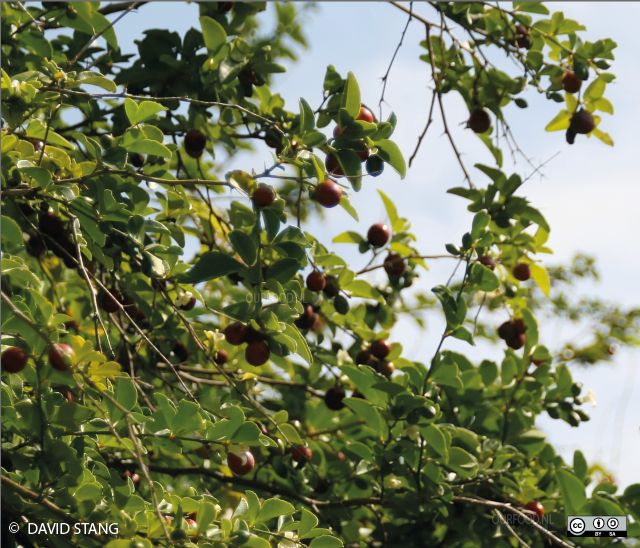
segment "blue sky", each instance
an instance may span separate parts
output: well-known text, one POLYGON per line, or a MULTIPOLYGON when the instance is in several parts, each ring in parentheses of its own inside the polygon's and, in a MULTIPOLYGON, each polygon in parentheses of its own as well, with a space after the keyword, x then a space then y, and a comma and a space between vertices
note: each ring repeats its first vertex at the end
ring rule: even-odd
MULTIPOLYGON (((613 38, 618 44, 613 72, 619 77, 606 90, 615 110, 615 116, 604 115, 602 129, 612 136, 616 144, 609 148, 594 138, 579 137, 573 148, 565 144, 563 132, 546 133, 543 128, 563 106, 545 100, 532 89, 526 95, 530 109, 508 108, 507 116, 520 148, 538 165, 560 152, 543 170, 546 178, 534 177, 525 185, 525 195, 546 217, 552 228, 549 244, 556 254, 544 258, 543 265, 569 260, 577 250, 597 256, 602 282, 583 286, 580 291, 631 306, 640 304, 637 282, 640 265, 638 238, 640 231, 638 162, 640 115, 637 98, 640 81, 640 65, 637 60, 637 22, 640 18, 640 3, 556 2, 547 4, 554 11, 559 11, 587 26, 586 39, 613 38)), ((382 88, 381 81, 408 18, 397 8, 384 2, 321 2, 306 27, 310 48, 272 88, 283 95, 292 111, 297 109, 297 96, 303 96, 315 107, 319 100, 326 65, 333 64, 342 75, 353 70, 359 82, 364 103, 377 107, 382 88)), ((457 242, 470 225, 471 217, 462 198, 445 194, 446 189, 465 182, 437 117, 405 181, 388 169, 378 179, 366 178, 363 190, 351 198, 361 217, 359 225, 339 208, 329 211, 326 224, 314 223, 313 232, 327 243, 346 229, 364 232, 371 223, 385 220, 384 209, 375 189, 381 189, 394 200, 400 214, 413 220, 418 248, 426 254, 441 254, 444 242, 457 242)), ((591 368, 572 367, 573 377, 595 392, 599 406, 589 410, 593 420, 576 429, 558 421, 540 419, 539 426, 549 433, 549 439, 571 463, 573 451, 579 447, 592 463, 596 458, 624 485, 640 481, 637 456, 640 452, 640 395, 639 352, 622 352, 610 363, 591 368)), ((418 58, 424 52, 418 43, 424 39, 424 25, 412 21, 391 73, 385 97, 384 118, 392 109, 400 119, 394 138, 409 157, 424 126, 431 96, 428 66, 418 58)), ((168 28, 183 34, 191 27, 198 28, 198 6, 180 2, 154 2, 123 18, 116 27, 123 53, 138 53, 134 42, 147 28, 168 28)), ((492 157, 464 125, 468 114, 462 102, 453 97, 445 97, 448 121, 468 167, 478 162, 492 165, 492 157)), ((406 357, 426 362, 433 353, 443 326, 441 317, 430 317, 426 335, 409 322, 400 322, 392 338, 404 344, 406 357)), ((433 262, 417 284, 423 292, 449 278, 452 265, 433 262)), ((238 156, 229 168, 260 170, 272 158, 266 148, 253 156, 238 156)), ((478 361, 486 357, 500 358, 500 351, 481 344, 469 354, 478 361)), ((543 340, 551 347, 560 325, 542 326, 543 340)), ((520 158, 514 170, 528 175, 533 169, 520 158)), ((414 8, 429 19, 434 17, 431 8, 421 3, 414 8)), ((480 172, 471 174, 478 184, 484 184, 480 172)), ((337 251, 347 253, 345 244, 334 244, 337 251)), ((266 17, 274 17, 275 9, 270 4, 266 17)), ((468 352, 460 343, 448 347, 468 352)))

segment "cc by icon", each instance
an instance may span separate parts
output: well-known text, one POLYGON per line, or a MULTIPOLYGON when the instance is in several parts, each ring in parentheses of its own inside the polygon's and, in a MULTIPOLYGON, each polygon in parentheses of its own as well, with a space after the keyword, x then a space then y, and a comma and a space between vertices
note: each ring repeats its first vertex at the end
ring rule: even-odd
POLYGON ((570 522, 569 527, 572 532, 576 534, 581 534, 585 529, 585 524, 583 520, 579 518, 575 518, 570 522))

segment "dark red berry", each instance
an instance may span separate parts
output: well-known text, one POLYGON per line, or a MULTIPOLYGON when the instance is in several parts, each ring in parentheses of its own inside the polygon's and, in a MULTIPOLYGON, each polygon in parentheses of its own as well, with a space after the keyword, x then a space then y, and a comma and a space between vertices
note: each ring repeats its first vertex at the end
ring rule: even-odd
POLYGON ((380 361, 377 367, 377 371, 388 378, 392 375, 395 370, 395 365, 391 362, 384 361, 380 361))
POLYGON ((355 362, 356 364, 360 364, 364 365, 368 364, 371 357, 371 352, 368 350, 362 350, 356 355, 355 362))
POLYGON ((494 271, 497 264, 496 259, 490 256, 483 256, 478 259, 479 264, 480 263, 494 271))
POLYGON ((371 353, 376 357, 380 359, 383 359, 387 357, 391 351, 391 345, 388 340, 383 339, 379 340, 376 340, 371 343, 370 348, 371 353))
POLYGON ((526 49, 530 49, 532 45, 532 41, 530 36, 530 32, 528 28, 522 25, 517 25, 515 28, 516 35, 514 40, 512 41, 512 45, 515 45, 520 48, 526 49))
POLYGON ((512 349, 517 350, 523 347, 526 341, 526 334, 517 334, 516 335, 505 340, 506 344, 512 349))
POLYGON ((330 299, 336 297, 339 293, 340 288, 337 276, 329 275, 325 277, 326 284, 323 290, 324 294, 330 299))
POLYGON ((309 462, 312 458, 313 452, 309 447, 301 447, 292 449, 292 458, 295 462, 299 462, 301 459, 305 459, 309 462))
POLYGON ((570 129, 574 131, 577 134, 587 134, 591 132, 595 127, 595 120, 592 114, 588 111, 583 108, 575 112, 572 117, 570 123, 570 129))
POLYGON ((345 398, 346 394, 343 388, 339 386, 335 386, 326 391, 324 399, 325 404, 330 410, 337 411, 342 410, 345 406, 343 399, 345 398))
POLYGON ((469 120, 468 118, 467 127, 469 128, 477 134, 482 134, 489 130, 491 126, 491 119, 487 111, 483 109, 475 109, 471 114, 469 120))
POLYGON ((25 367, 28 360, 28 353, 20 347, 14 346, 8 348, 2 353, 1 360, 2 369, 9 373, 20 373, 25 367))
POLYGON ((535 513, 538 517, 540 520, 545 515, 545 511, 544 507, 541 503, 532 501, 526 504, 523 508, 530 511, 535 513))
POLYGON ((75 353, 72 347, 63 343, 53 343, 49 352, 49 360, 52 367, 59 371, 68 371, 73 366, 75 359, 75 353))
POLYGON ((192 129, 187 132, 185 136, 184 143, 185 149, 190 156, 196 158, 201 156, 206 146, 207 137, 200 130, 196 129, 192 129))
POLYGON ((113 288, 109 291, 104 293, 101 300, 101 306, 104 311, 108 313, 113 313, 117 312, 120 308, 118 305, 118 303, 122 304, 122 298, 120 293, 117 289, 113 288))
POLYGON ((186 347, 181 341, 177 341, 173 348, 173 352, 177 359, 178 358, 179 362, 182 363, 187 361, 190 355, 189 351, 186 347))
POLYGON ((257 340, 249 343, 245 351, 245 358, 250 365, 257 366, 265 365, 269 359, 270 355, 270 351, 267 343, 261 340, 257 340))
POLYGON ((214 357, 214 362, 219 365, 223 365, 224 364, 228 361, 229 355, 227 351, 223 349, 219 349, 217 352, 215 359, 214 357))
POLYGON ((145 156, 141 154, 137 153, 129 153, 129 161, 134 167, 139 168, 140 168, 144 165, 145 161, 145 156))
POLYGON ((58 238, 64 236, 64 225, 62 219, 56 215, 52 210, 42 215, 39 220, 39 228, 42 233, 54 238, 58 238))
POLYGON ((253 193, 251 197, 252 201, 256 204, 257 207, 262 209, 270 206, 275 200, 275 193, 271 187, 267 186, 259 186, 253 193))
POLYGON ((306 302, 302 302, 303 312, 294 322, 296 326, 302 329, 310 329, 314 324, 317 319, 317 314, 316 314, 312 305, 306 302))
POLYGON ((237 475, 246 475, 255 467, 255 459, 250 451, 245 451, 239 455, 233 452, 229 452, 227 458, 227 463, 230 470, 237 475))
POLYGON ((513 268, 513 274, 514 278, 520 281, 528 281, 531 277, 531 268, 529 264, 525 263, 520 263, 513 268))
POLYGON ((65 386, 56 386, 58 387, 54 387, 51 389, 59 393, 69 402, 73 402, 73 394, 69 388, 65 386))
POLYGON ((337 178, 343 176, 344 176, 344 172, 336 156, 332 154, 328 154, 325 160, 325 166, 328 172, 332 175, 337 178))
POLYGON ((385 245, 388 241, 390 237, 391 233, 390 229, 386 224, 380 223, 376 223, 369 228, 367 235, 368 242, 374 247, 381 247, 385 245))
POLYGON ((247 330, 247 326, 239 322, 234 322, 225 328, 224 333, 226 339, 228 343, 234 346, 238 346, 244 343, 246 338, 247 330))
POLYGON ((568 72, 564 74, 562 80, 563 88, 566 92, 571 93, 577 93, 581 89, 582 81, 576 77, 576 75, 572 72, 568 72))
POLYGON ((307 288, 311 291, 316 292, 322 291, 326 285, 326 280, 322 272, 318 271, 313 271, 307 276, 306 283, 307 288))
POLYGON ((195 297, 191 297, 188 303, 179 306, 180 309, 184 311, 188 311, 192 310, 195 306, 197 302, 197 300, 195 297))
POLYGON ((401 256, 394 252, 390 252, 387 256, 384 262, 384 269, 389 276, 401 276, 405 272, 406 268, 406 264, 404 260, 401 256))
POLYGON ((374 117, 371 111, 365 107, 361 107, 360 111, 357 117, 356 116, 356 120, 361 120, 369 123, 373 123, 374 121, 374 117))
POLYGON ((332 208, 336 206, 340 203, 342 196, 342 189, 337 183, 328 180, 320 183, 316 186, 315 195, 316 201, 326 208, 332 208))

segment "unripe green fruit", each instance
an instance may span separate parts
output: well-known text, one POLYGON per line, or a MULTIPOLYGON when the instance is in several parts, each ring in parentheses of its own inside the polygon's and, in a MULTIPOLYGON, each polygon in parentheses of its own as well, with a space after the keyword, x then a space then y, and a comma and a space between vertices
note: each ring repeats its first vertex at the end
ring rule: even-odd
POLYGON ((573 427, 578 427, 580 422, 580 416, 574 411, 573 411, 568 415, 567 420, 567 422, 573 427))
POLYGON ((251 535, 252 534, 247 531, 243 530, 238 530, 234 535, 233 540, 233 544, 236 545, 240 545, 238 546, 245 544, 250 539, 251 535))
POLYGON ((348 313, 350 309, 349 301, 342 295, 337 295, 334 300, 334 307, 338 313, 344 315, 348 313))
POLYGON ((170 533, 170 537, 172 541, 180 542, 184 541, 187 539, 187 535, 185 531, 182 529, 175 529, 170 533))
POLYGON ((574 72, 575 76, 580 80, 584 81, 588 79, 589 75, 589 68, 587 64, 578 61, 573 63, 574 72))
POLYGON ((103 148, 108 150, 112 148, 114 144, 114 139, 111 135, 105 134, 103 134, 100 138, 100 143, 103 148))
POLYGON ((473 239, 470 234, 468 232, 463 235, 462 239, 462 243, 463 249, 467 250, 471 248, 473 243, 473 239))

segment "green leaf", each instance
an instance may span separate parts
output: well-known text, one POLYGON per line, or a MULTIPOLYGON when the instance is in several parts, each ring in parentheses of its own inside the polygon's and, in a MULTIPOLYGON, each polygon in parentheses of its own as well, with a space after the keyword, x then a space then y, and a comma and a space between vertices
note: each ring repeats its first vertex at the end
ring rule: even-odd
POLYGON ((304 233, 296 226, 291 225, 283 229, 274 240, 274 244, 279 244, 285 242, 291 242, 296 243, 305 247, 309 247, 310 243, 304 233))
POLYGON ((300 524, 298 530, 298 534, 300 538, 304 538, 307 532, 315 528, 318 523, 318 518, 312 513, 303 507, 301 510, 301 517, 300 524))
POLYGON ((360 280, 354 280, 348 284, 347 284, 341 289, 351 292, 353 296, 373 299, 381 303, 385 303, 384 299, 378 290, 373 287, 368 281, 359 279, 360 280))
POLYGON ((112 149, 108 150, 101 158, 102 163, 107 167, 114 169, 124 169, 126 164, 127 158, 127 149, 121 146, 117 146, 112 149))
POLYGON ((123 407, 129 411, 133 409, 137 402, 137 392, 134 384, 131 379, 121 377, 117 379, 115 389, 115 400, 123 407))
POLYGON ((148 139, 143 139, 129 144, 125 147, 128 152, 133 152, 159 156, 165 158, 171 158, 172 154, 170 150, 162 144, 156 141, 148 139))
POLYGON ((2 239, 7 241, 15 245, 22 245, 23 241, 23 237, 21 229, 15 221, 9 217, 5 216, 1 216, 1 220, 0 235, 2 239))
POLYGON ((357 212, 351 203, 350 199, 347 195, 343 194, 342 198, 340 201, 340 205, 351 217, 357 221, 359 221, 359 217, 357 212))
POLYGON ((585 485, 575 475, 568 471, 560 468, 557 472, 557 480, 562 494, 566 516, 573 515, 578 515, 581 508, 586 504, 587 500, 585 493, 585 485))
POLYGON ((360 92, 358 84, 354 74, 349 71, 342 94, 341 108, 344 108, 352 118, 356 118, 359 115, 361 106, 360 92))
POLYGON ((387 163, 393 167, 398 172, 403 179, 406 175, 406 162, 398 146, 392 140, 383 139, 374 143, 374 145, 378 150, 377 154, 387 163))
POLYGON ((398 218, 396 207, 393 203, 389 197, 380 190, 378 190, 378 194, 379 193, 384 203, 392 227, 398 218))
POLYGON ((276 279, 279 283, 284 284, 293 278, 301 267, 300 261, 292 258, 285 258, 277 261, 268 268, 266 279, 276 279))
POLYGON ((171 427, 171 431, 175 434, 199 430, 205 427, 205 422, 199 413, 200 408, 198 404, 182 398, 179 403, 177 413, 172 422, 171 427))
POLYGON ((257 425, 252 422, 245 422, 234 432, 230 440, 233 443, 252 443, 257 442, 261 432, 257 425))
POLYGON ((198 527, 197 528, 196 533, 200 534, 205 532, 216 517, 217 513, 214 503, 204 500, 199 502, 197 513, 197 523, 198 527))
POLYGON ((296 344, 296 348, 295 353, 299 354, 310 366, 313 362, 313 357, 309 348, 308 344, 306 340, 302 335, 296 326, 289 324, 285 324, 285 329, 284 333, 293 340, 296 344))
POLYGON ((479 289, 486 292, 494 291, 499 288, 501 284, 500 280, 494 271, 480 263, 476 262, 472 267, 469 276, 469 281, 474 287, 474 289, 479 289))
POLYGON ((347 231, 337 236, 333 239, 333 243, 352 243, 359 244, 367 241, 361 236, 361 235, 355 232, 351 231, 347 231))
POLYGON ((289 503, 280 499, 271 498, 265 501, 256 519, 257 522, 265 522, 276 517, 291 515, 296 509, 289 503))
POLYGON ((537 284, 543 292, 545 296, 549 297, 550 287, 550 279, 548 274, 547 269, 536 263, 531 264, 532 277, 537 284))
POLYGON ((288 440, 292 443, 299 446, 304 445, 304 442, 300 436, 299 432, 293 425, 286 423, 281 423, 280 427, 282 431, 288 440))
POLYGON ((302 134, 307 133, 313 131, 315 128, 315 119, 313 111, 311 107, 305 99, 299 97, 300 113, 300 130, 302 134))
POLYGON ((588 102, 600 99, 604 94, 606 84, 603 78, 598 77, 588 86, 584 93, 583 98, 586 102, 588 102))
POLYGON ((467 342, 473 346, 475 346, 475 342, 473 338, 473 334, 469 330, 462 326, 459 326, 452 332, 450 336, 467 342))
POLYGON ((81 72, 76 78, 76 81, 81 84, 88 84, 97 86, 107 90, 113 93, 117 92, 117 87, 114 81, 111 80, 99 73, 90 71, 81 72))
POLYGON ((33 179, 37 185, 44 189, 48 188, 52 180, 51 172, 43 168, 35 166, 27 160, 19 160, 16 165, 21 174, 29 177, 33 179))
POLYGON ((349 407, 373 429, 376 433, 382 437, 386 437, 388 434, 388 425, 380 413, 369 401, 358 398, 344 398, 343 403, 349 407))
POLYGON ((343 542, 339 539, 335 537, 327 535, 323 535, 317 537, 312 540, 309 546, 311 548, 343 548, 343 542))
POLYGON ((243 261, 249 266, 251 266, 256 262, 258 255, 258 250, 252 238, 248 234, 241 230, 234 230, 229 234, 229 238, 234 248, 243 261))
POLYGON ((205 45, 211 54, 217 53, 227 40, 227 35, 223 27, 215 20, 206 16, 200 17, 200 22, 205 45))
POLYGON ((132 126, 139 124, 143 122, 158 118, 157 113, 168 109, 164 106, 152 101, 142 101, 139 105, 133 100, 127 97, 124 102, 126 114, 132 126))
POLYGON ((478 459, 460 447, 451 447, 449 450, 449 459, 447 462, 447 467, 457 474, 461 479, 465 479, 475 475, 478 465, 478 459))
POLYGON ((565 130, 569 128, 571 116, 570 112, 566 110, 562 110, 549 122, 545 128, 545 131, 549 132, 556 131, 565 130))
POLYGON ((445 456, 447 451, 446 441, 444 435, 438 426, 434 424, 430 424, 425 427, 420 427, 420 431, 427 442, 436 452, 442 456, 445 456))
POLYGON ((541 2, 519 1, 514 1, 513 4, 515 11, 540 14, 545 15, 550 13, 548 9, 541 2))
POLYGON ((604 143, 610 146, 614 146, 614 142, 610 135, 604 132, 603 132, 597 128, 595 128, 591 133, 590 135, 593 135, 604 143))
POLYGON ((194 284, 199 282, 216 279, 239 271, 242 267, 240 263, 230 256, 224 253, 217 251, 205 252, 192 268, 180 277, 178 281, 182 283, 194 284))

